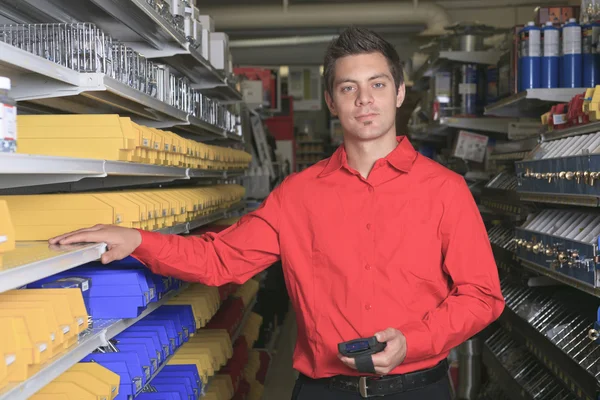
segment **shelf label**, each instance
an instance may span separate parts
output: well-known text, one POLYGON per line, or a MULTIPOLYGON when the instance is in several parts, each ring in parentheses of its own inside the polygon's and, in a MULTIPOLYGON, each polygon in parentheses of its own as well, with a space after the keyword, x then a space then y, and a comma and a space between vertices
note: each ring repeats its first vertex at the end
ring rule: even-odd
POLYGON ((5 362, 6 366, 10 366, 12 364, 16 361, 16 355, 12 354, 10 354, 5 356, 5 362))

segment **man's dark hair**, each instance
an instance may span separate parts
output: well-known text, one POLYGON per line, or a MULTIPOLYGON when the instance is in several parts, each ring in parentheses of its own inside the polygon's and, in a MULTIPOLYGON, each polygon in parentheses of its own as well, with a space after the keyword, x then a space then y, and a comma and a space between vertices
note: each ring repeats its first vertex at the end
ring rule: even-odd
POLYGON ((404 77, 402 65, 398 54, 393 46, 379 35, 373 31, 363 28, 352 26, 342 32, 339 37, 333 40, 329 45, 326 52, 324 62, 324 75, 327 92, 332 96, 335 76, 335 64, 338 59, 346 56, 373 53, 380 53, 387 59, 389 66, 397 91, 399 87, 404 81, 404 77))

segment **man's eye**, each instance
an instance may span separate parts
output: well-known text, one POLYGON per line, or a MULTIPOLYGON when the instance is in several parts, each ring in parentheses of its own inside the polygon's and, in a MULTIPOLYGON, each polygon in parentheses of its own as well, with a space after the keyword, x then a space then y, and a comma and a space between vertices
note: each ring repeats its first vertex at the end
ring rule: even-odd
POLYGON ((376 88, 383 88, 385 86, 384 83, 375 83, 374 86, 376 88))
POLYGON ((352 90, 353 88, 350 86, 345 86, 347 87, 342 87, 342 92, 348 92, 352 90))

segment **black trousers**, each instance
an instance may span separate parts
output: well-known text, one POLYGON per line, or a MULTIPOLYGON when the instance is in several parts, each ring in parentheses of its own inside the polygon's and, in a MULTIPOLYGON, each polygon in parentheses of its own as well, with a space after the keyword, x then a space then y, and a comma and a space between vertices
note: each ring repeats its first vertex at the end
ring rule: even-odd
MULTIPOLYGON (((330 388, 326 382, 308 378, 301 375, 296 382, 292 395, 292 400, 359 400, 363 399, 359 393, 352 393, 330 388)), ((373 399, 396 400, 451 400, 452 396, 447 375, 441 380, 431 384, 423 388, 396 394, 392 394, 380 397, 373 397, 373 399)))

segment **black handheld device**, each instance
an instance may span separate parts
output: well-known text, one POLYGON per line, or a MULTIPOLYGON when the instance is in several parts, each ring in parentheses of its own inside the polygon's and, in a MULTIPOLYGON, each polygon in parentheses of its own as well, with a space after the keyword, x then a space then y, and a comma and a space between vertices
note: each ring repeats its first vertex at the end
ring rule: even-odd
POLYGON ((375 336, 368 338, 361 338, 345 342, 339 343, 338 347, 339 353, 346 357, 355 358, 365 356, 370 356, 384 350, 387 344, 384 342, 379 342, 375 336))

